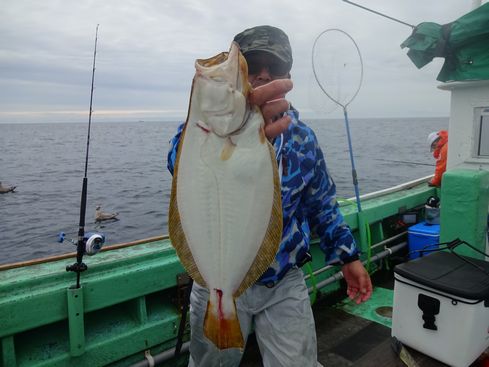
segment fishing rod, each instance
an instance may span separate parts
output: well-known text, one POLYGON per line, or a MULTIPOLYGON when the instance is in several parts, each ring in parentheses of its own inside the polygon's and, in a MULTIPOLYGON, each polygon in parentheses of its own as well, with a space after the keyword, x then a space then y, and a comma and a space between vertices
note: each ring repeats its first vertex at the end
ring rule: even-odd
POLYGON ((394 160, 377 158, 373 160, 382 161, 396 163, 400 163, 414 165, 421 165, 434 167, 436 165, 434 164, 427 163, 408 161, 398 160, 394 160))
POLYGON ((99 251, 105 240, 104 236, 96 233, 90 233, 90 237, 85 236, 85 223, 87 194, 87 188, 88 182, 87 177, 89 150, 90 136, 91 122, 93 109, 92 108, 93 100, 94 82, 98 33, 99 24, 97 24, 96 29, 91 83, 90 101, 86 150, 85 165, 81 197, 77 249, 76 263, 72 265, 67 266, 65 270, 76 272, 77 275, 76 288, 80 288, 80 278, 81 272, 87 270, 87 265, 83 263, 83 255, 86 253, 91 255, 99 251))
POLYGON ((365 10, 381 16, 389 19, 399 23, 410 27, 414 30, 415 26, 408 23, 395 18, 379 12, 361 5, 348 0, 341 0, 347 3, 358 7, 365 10))

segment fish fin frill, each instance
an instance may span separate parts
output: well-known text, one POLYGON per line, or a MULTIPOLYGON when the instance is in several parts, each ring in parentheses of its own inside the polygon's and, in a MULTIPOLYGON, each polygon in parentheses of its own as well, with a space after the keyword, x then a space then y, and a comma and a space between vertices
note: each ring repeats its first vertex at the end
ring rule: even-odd
POLYGON ((283 224, 283 215, 281 197, 281 186, 277 163, 273 146, 267 141, 266 141, 273 166, 274 195, 271 215, 267 230, 259 250, 248 272, 240 285, 233 295, 236 299, 249 287, 256 282, 259 278, 268 268, 275 258, 282 238, 283 224))
POLYGON ((235 307, 229 318, 225 318, 223 315, 219 315, 219 312, 212 312, 218 308, 209 301, 207 307, 204 323, 204 334, 218 349, 239 348, 244 348, 244 341, 236 311, 235 307))
POLYGON ((168 220, 168 230, 172 245, 175 249, 180 260, 186 270, 192 279, 193 279, 203 287, 207 287, 206 283, 199 271, 190 249, 184 232, 182 226, 177 203, 177 191, 178 169, 182 143, 185 136, 186 125, 183 131, 180 145, 178 149, 174 171, 174 177, 172 181, 172 186, 169 209, 168 220))

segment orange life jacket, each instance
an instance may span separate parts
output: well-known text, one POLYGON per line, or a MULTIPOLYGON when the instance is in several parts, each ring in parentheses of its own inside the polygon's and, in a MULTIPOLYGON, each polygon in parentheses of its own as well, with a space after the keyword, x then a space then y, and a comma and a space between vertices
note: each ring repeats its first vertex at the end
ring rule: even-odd
POLYGON ((436 160, 436 164, 435 173, 433 178, 430 183, 436 186, 440 186, 443 173, 446 171, 447 158, 448 148, 448 133, 446 130, 442 130, 437 133, 440 137, 437 144, 435 149, 433 152, 433 156, 436 160))

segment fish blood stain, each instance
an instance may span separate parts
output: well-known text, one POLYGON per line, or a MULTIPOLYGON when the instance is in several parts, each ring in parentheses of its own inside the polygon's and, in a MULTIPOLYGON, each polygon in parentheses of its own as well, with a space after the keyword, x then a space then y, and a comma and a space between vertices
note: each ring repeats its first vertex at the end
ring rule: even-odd
POLYGON ((224 318, 222 307, 222 290, 218 289, 215 289, 216 292, 218 297, 218 314, 219 320, 223 320, 224 318))

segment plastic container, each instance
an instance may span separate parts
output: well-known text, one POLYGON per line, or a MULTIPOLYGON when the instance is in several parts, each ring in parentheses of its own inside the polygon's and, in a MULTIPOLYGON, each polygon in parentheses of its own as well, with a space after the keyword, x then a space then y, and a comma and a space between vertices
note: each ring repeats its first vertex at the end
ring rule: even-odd
POLYGON ((438 207, 431 207, 427 205, 425 205, 425 222, 430 225, 439 224, 440 222, 440 208, 438 207))
MULTIPOLYGON (((419 252, 412 252, 415 251, 429 249, 435 249, 439 246, 436 246, 439 242, 440 225, 438 224, 430 225, 425 222, 421 222, 408 228, 408 245, 410 254, 408 258, 413 259, 420 257, 421 253, 419 252)), ((430 252, 427 252, 422 254, 424 256, 430 254, 430 252)))
MULTIPOLYGON (((423 353, 451 366, 460 367, 468 366, 482 354, 489 345, 489 276, 485 273, 449 252, 437 252, 430 255, 395 266, 394 273, 395 278, 392 327, 392 335, 405 344, 423 353)), ((489 263, 485 261, 464 257, 482 268, 489 274, 489 263)))

